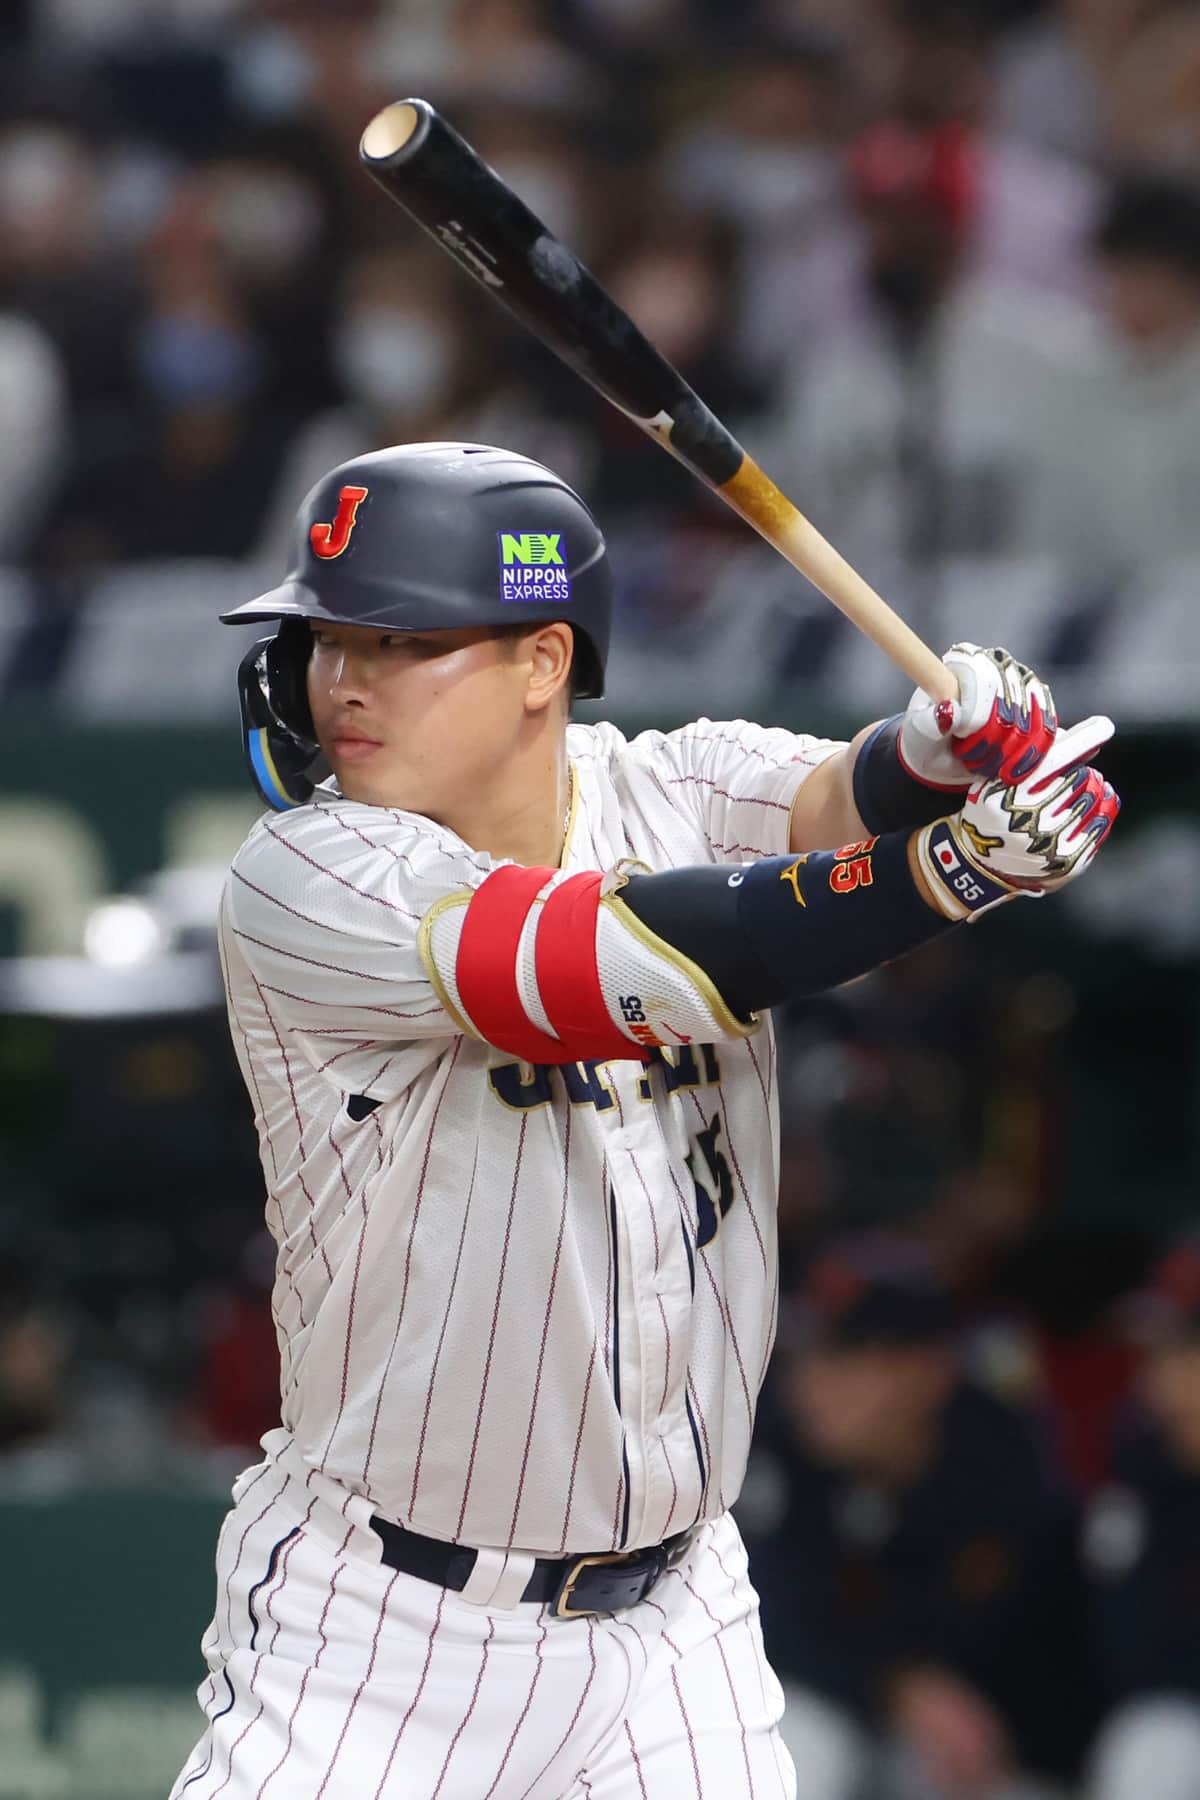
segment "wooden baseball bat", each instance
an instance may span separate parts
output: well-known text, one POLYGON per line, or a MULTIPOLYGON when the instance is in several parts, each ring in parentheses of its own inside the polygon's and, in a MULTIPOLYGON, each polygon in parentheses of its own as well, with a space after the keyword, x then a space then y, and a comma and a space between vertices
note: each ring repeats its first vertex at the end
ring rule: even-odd
POLYGON ((381 187, 482 286, 580 375, 709 486, 884 651, 891 661, 935 701, 957 699, 956 680, 939 659, 798 510, 585 268, 428 102, 415 98, 388 104, 367 125, 360 143, 360 162, 381 187))

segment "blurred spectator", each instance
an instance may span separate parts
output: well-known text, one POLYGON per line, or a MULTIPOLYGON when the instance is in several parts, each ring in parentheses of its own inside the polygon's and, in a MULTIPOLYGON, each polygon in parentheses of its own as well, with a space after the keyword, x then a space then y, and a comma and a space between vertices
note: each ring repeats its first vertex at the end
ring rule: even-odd
POLYGON ((0 1454, 24 1448, 47 1437, 59 1422, 63 1411, 63 1379, 68 1351, 57 1323, 44 1308, 32 1305, 20 1309, 7 1308, 0 1316, 0 1454))
POLYGON ((265 355, 264 380, 256 402, 295 424, 332 400, 336 391, 329 357, 329 326, 337 274, 346 264, 348 227, 343 221, 342 184, 331 169, 320 137, 307 129, 278 126, 240 132, 204 170, 197 202, 213 238, 215 256, 252 321, 265 355))
POLYGON ((156 38, 160 41, 214 34, 228 24, 232 16, 246 8, 246 0, 107 0, 103 7, 96 6, 93 0, 37 0, 38 22, 43 39, 76 54, 156 38))
POLYGON ((1200 322, 1200 190, 1195 183, 1159 172, 1134 172, 1115 184, 1096 236, 1108 316, 1116 331, 1131 344, 1165 356, 1180 348, 1195 349, 1200 322))
POLYGON ((1008 128, 1026 141, 1047 144, 1092 161, 1145 157, 1173 159, 1181 167, 1196 156, 1200 130, 1200 21, 1194 7, 1177 0, 1060 0, 1056 6, 1042 8, 1002 51, 997 62, 1002 114, 1008 128))
POLYGON ((0 139, 0 218, 4 226, 2 265, 5 275, 77 274, 95 252, 94 171, 83 140, 67 128, 35 118, 9 120, 0 139))
POLYGON ((60 472, 67 446, 66 381, 59 356, 46 334, 30 319, 0 311, 0 563, 17 563, 32 539, 60 472))
MULTIPOLYGON (((665 216, 657 216, 660 200, 643 196, 646 223, 640 231, 631 232, 605 271, 606 283, 619 305, 715 411, 737 430, 763 405, 763 390, 743 365, 731 332, 742 297, 736 274, 737 236, 731 225, 714 214, 672 207, 660 196, 665 216)), ((664 501, 674 513, 708 514, 708 500, 693 478, 662 464, 659 448, 609 408, 594 421, 611 448, 599 473, 596 507, 646 511, 651 505, 660 517, 664 501)), ((720 511, 709 515, 726 523, 720 511)))
POLYGON ((815 1259, 799 1292, 784 1302, 774 1395, 739 1515, 749 1543, 769 1657, 791 1692, 784 1728, 798 1766, 826 1769, 824 1786, 806 1788, 806 1800, 851 1800, 862 1791, 879 1800, 995 1800, 1043 1793, 1045 1775, 1067 1772, 1078 1752, 1079 1673, 1069 1652, 1077 1633, 1068 1551, 1074 1516, 1050 1463, 1036 1418, 967 1380, 948 1293, 916 1246, 882 1233, 838 1241, 815 1259))
POLYGON ((1142 1349, 1139 1395, 1120 1425, 1114 1446, 1110 1484, 1094 1500, 1087 1523, 1084 1548, 1092 1603, 1092 1644, 1103 1694, 1112 1709, 1095 1751, 1090 1800, 1197 1800, 1200 1795, 1200 1542, 1195 1525, 1200 1512, 1200 1236, 1179 1242, 1156 1267, 1149 1284, 1128 1309, 1129 1324, 1142 1349))
MULTIPOLYGON (((949 935, 865 979, 792 1010, 788 1015, 790 1055, 780 1077, 789 1121, 804 1122, 822 1142, 830 1215, 852 1230, 924 1217, 942 1186, 975 1157, 978 1128, 966 1080, 966 1069, 996 1071, 997 1040, 992 1013, 965 969, 972 947, 949 935)), ((781 1195, 784 1216, 792 1195, 781 1195)))
POLYGON ((267 121, 305 120, 328 134, 331 151, 351 165, 361 128, 384 101, 396 97, 381 88, 382 71, 377 60, 376 27, 382 0, 252 0, 242 8, 243 16, 228 58, 235 105, 245 116, 267 121))
POLYGON ((1006 130, 997 89, 996 29, 1005 9, 986 0, 865 0, 865 21, 860 40, 864 100, 872 111, 930 125, 956 123, 973 134, 976 197, 970 229, 969 258, 981 272, 1005 282, 1072 294, 1084 292, 1086 282, 1086 235, 1096 204, 1096 180, 1088 167, 1040 143, 1015 137, 1006 130))
POLYGON ((1181 170, 1194 165, 1200 146, 1200 13, 1185 0, 1146 0, 1141 6, 1126 0, 1115 9, 1126 29, 1106 72, 1105 119, 1107 141, 1117 156, 1172 160, 1181 170))
POLYGON ((470 85, 477 84, 486 92, 508 94, 513 100, 545 98, 550 90, 565 98, 579 73, 572 57, 548 26, 547 9, 542 0, 455 0, 450 9, 449 35, 454 51, 457 81, 470 85))
POLYGON ((201 1364, 194 1405, 202 1430, 215 1444, 251 1451, 265 1432, 279 1424, 280 1406, 279 1355, 269 1299, 275 1272, 275 1244, 264 1229, 244 1244, 239 1261, 239 1277, 235 1289, 222 1297, 210 1316, 201 1355, 201 1364))
POLYGON ((449 0, 446 5, 384 8, 375 34, 374 57, 383 79, 397 84, 399 92, 414 92, 413 59, 429 85, 416 91, 430 92, 443 104, 503 99, 536 113, 541 109, 587 104, 591 74, 548 26, 548 7, 540 0, 449 0))
POLYGON ((627 62, 665 58, 677 53, 681 38, 703 27, 703 15, 713 9, 701 0, 560 0, 557 9, 564 27, 580 39, 589 56, 615 58, 627 62))
POLYGON ((109 240, 101 205, 100 166, 94 150, 79 131, 36 116, 14 116, 0 132, 0 308, 24 315, 48 336, 58 355, 70 408, 74 451, 105 455, 129 398, 128 338, 135 304, 135 280, 120 235, 114 229, 109 240))
POLYGON ((1097 5, 1095 0, 1063 0, 1056 6, 1037 10, 1028 24, 1000 48, 997 63, 997 116, 1003 128, 1021 142, 1045 146, 1085 162, 1097 156, 1101 139, 1103 74, 1111 59, 1112 26, 1120 9, 1110 4, 1097 5))
POLYGON ((67 1310, 60 1307, 61 1289, 58 1270, 51 1274, 51 1254, 30 1231, 13 1242, 6 1232, 0 1259, 0 1460, 26 1452, 40 1452, 70 1425, 68 1369, 71 1347, 67 1310))
POLYGON ((81 446, 64 491, 47 524, 43 554, 54 564, 70 566, 153 557, 238 556, 250 550, 279 464, 291 420, 277 409, 260 410, 255 403, 265 383, 269 350, 227 265, 203 179, 181 183, 165 216, 146 244, 143 258, 144 299, 129 348, 136 389, 121 440, 81 446))
POLYGON ((1095 251, 1106 318, 1098 331, 1088 330, 1088 379, 1077 404, 1047 418, 1045 481, 1038 498, 1045 517, 1037 530, 1082 569, 1102 577, 1139 571, 1158 560, 1200 555, 1200 280, 1200 186, 1193 180, 1150 171, 1134 171, 1116 179, 1096 232, 1095 251))
POLYGON ((686 207, 702 203, 738 230, 739 305, 732 325, 740 353, 758 374, 774 374, 784 357, 803 365, 804 352, 816 350, 821 332, 839 316, 853 255, 842 202, 839 146, 851 97, 849 74, 838 40, 807 30, 748 30, 732 47, 715 101, 676 133, 663 155, 663 171, 668 190, 686 207))
POLYGON ((1073 404, 1081 313, 1066 299, 1004 282, 971 267, 968 244, 979 201, 977 140, 957 122, 915 127, 895 118, 867 129, 851 146, 848 171, 861 229, 862 263, 847 315, 825 335, 806 373, 802 369, 780 425, 782 466, 816 522, 858 568, 920 619, 920 601, 941 556, 1021 549, 1037 516, 1034 502, 1042 476, 1040 448, 1052 417, 1073 404))
MULTIPOLYGON (((684 469, 666 460, 652 438, 589 391, 584 441, 599 446, 600 457, 587 492, 609 540, 615 587, 614 637, 607 687, 628 709, 701 708, 718 716, 736 716, 777 677, 779 640, 771 628, 774 570, 757 545, 733 515, 684 469)), ((645 193, 639 197, 644 223, 602 272, 613 297, 738 437, 752 441, 764 398, 761 382, 745 364, 732 327, 741 303, 736 232, 729 220, 662 202, 645 193)), ((795 577, 780 564, 792 590, 795 577)))

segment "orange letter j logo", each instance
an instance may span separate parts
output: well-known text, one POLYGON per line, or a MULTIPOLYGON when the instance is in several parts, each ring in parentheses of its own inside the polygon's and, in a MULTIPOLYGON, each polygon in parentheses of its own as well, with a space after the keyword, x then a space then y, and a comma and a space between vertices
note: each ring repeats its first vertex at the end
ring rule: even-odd
POLYGON ((340 490, 337 512, 332 523, 314 523, 310 529, 310 540, 314 553, 325 560, 336 558, 345 550, 355 523, 358 507, 369 491, 366 487, 347 485, 340 490))

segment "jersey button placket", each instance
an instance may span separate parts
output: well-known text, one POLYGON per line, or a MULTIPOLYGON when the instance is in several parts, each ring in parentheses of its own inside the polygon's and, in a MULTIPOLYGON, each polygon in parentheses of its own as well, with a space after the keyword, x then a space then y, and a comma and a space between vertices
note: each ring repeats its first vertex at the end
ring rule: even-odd
POLYGON ((678 1399, 672 1392, 685 1357, 687 1308, 691 1291, 681 1245, 679 1249, 682 1271, 674 1269, 677 1233, 670 1233, 663 1198, 669 1191, 669 1172, 663 1167, 660 1135, 651 1117, 635 1115, 636 1122, 620 1132, 621 1150, 616 1163, 621 1170, 639 1347, 639 1460, 641 1467, 642 1533, 658 1534, 671 1508, 672 1483, 660 1440, 668 1428, 661 1409, 672 1410, 678 1399))

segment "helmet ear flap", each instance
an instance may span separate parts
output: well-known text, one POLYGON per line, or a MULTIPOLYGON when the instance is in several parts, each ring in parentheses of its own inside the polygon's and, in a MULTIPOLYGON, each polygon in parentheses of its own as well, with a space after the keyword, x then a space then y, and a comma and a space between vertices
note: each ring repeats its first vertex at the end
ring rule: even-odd
POLYGON ((274 639, 268 642, 266 654, 266 671, 272 707, 280 723, 298 736, 309 741, 316 750, 316 735, 307 694, 307 668, 312 646, 311 630, 307 620, 300 618, 283 618, 274 639))
POLYGON ((249 649, 239 665, 238 684, 245 754, 251 780, 269 807, 281 812, 305 804, 314 792, 310 770, 319 753, 307 699, 305 675, 310 644, 309 628, 302 620, 285 620, 274 637, 261 639, 249 649))

